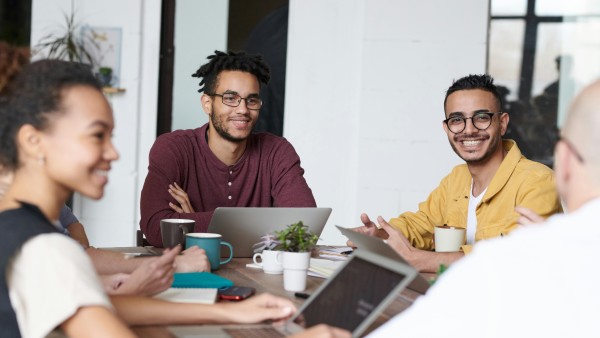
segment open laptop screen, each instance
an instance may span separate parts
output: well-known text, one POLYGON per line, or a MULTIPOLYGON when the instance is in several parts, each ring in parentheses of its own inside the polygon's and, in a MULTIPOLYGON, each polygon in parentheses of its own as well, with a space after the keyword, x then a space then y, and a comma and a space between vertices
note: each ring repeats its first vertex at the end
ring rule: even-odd
POLYGON ((390 293, 404 279, 405 275, 387 269, 355 256, 350 261, 328 284, 294 320, 296 324, 305 327, 310 327, 322 323, 346 329, 353 332, 390 293))

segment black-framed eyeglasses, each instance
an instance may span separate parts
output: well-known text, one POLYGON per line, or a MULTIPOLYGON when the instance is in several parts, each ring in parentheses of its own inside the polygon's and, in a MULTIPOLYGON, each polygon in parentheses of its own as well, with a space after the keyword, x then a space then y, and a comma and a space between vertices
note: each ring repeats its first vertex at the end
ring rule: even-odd
POLYGON ((213 96, 220 96, 222 99, 222 103, 228 106, 233 107, 238 107, 243 99, 246 101, 246 107, 251 110, 259 110, 262 105, 262 100, 258 97, 248 97, 244 98, 237 94, 233 93, 228 93, 220 94, 215 93, 206 95, 213 96))
POLYGON ((579 162, 584 163, 584 159, 580 153, 579 153, 571 142, 564 138, 564 136, 560 136, 558 140, 558 142, 563 142, 570 150, 574 155, 579 162))
POLYGON ((486 130, 491 124, 494 114, 502 114, 502 112, 476 112, 472 117, 466 118, 463 116, 452 116, 448 118, 443 121, 447 126, 450 131, 455 134, 461 133, 465 130, 466 126, 466 121, 470 119, 474 127, 479 130, 486 130))

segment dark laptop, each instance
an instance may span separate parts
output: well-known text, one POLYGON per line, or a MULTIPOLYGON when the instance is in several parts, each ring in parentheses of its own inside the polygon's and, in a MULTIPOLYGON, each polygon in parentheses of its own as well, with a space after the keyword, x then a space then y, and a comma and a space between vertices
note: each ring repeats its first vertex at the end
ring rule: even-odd
POLYGON ((289 320, 281 325, 269 325, 195 326, 170 327, 169 330, 177 337, 280 337, 293 334, 315 325, 323 323, 337 327, 343 328, 351 332, 353 337, 359 337, 381 313, 418 274, 416 270, 396 259, 390 258, 368 250, 358 249, 336 270, 334 274, 321 285, 304 303, 297 313, 289 320))

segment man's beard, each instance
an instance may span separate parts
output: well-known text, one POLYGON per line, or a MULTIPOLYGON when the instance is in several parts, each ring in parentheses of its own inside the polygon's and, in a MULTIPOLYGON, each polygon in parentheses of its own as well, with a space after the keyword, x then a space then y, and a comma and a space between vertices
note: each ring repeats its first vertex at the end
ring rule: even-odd
MULTIPOLYGON (((213 112, 210 117, 213 126, 216 132, 223 138, 228 141, 236 143, 240 143, 246 140, 248 138, 246 137, 236 137, 230 134, 223 126, 220 119, 218 118, 216 112, 215 114, 213 109, 213 112)), ((250 135, 255 127, 255 123, 253 123, 251 128, 250 135)))
POLYGON ((492 137, 488 137, 485 141, 489 141, 489 145, 484 154, 477 158, 467 158, 463 157, 455 144, 460 143, 460 139, 455 136, 453 138, 453 142, 449 142, 454 152, 463 160, 468 164, 481 164, 487 162, 493 155, 497 151, 498 147, 502 147, 502 140, 500 136, 492 137))

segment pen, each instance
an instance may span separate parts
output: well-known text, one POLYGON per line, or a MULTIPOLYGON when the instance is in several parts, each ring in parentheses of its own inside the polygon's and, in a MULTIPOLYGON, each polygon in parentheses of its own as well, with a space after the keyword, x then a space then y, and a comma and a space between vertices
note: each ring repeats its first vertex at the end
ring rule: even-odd
POLYGON ((309 294, 300 292, 296 292, 294 295, 296 296, 294 297, 305 299, 309 298, 310 296, 309 294))

